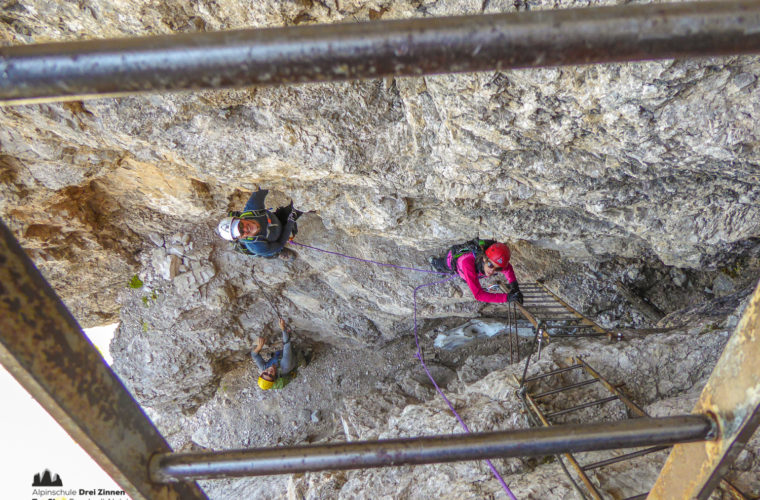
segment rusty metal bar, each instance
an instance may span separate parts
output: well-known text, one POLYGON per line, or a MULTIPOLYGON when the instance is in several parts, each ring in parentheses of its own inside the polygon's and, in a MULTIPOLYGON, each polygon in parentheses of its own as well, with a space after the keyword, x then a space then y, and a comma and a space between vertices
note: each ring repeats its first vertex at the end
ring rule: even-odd
POLYGON ((151 478, 157 482, 169 482, 181 480, 298 473, 312 471, 350 469, 434 463, 491 458, 538 456, 595 450, 612 449, 708 439, 711 434, 713 425, 709 418, 694 415, 546 427, 495 432, 422 437, 373 441, 194 453, 165 453, 154 456, 150 463, 151 478))
POLYGON ((548 10, 515 13, 246 30, 5 47, 0 49, 0 99, 5 103, 27 103, 58 98, 70 99, 141 92, 346 80, 396 75, 403 76, 480 71, 684 57, 699 57, 760 52, 760 4, 753 0, 735 0, 548 10))
POLYGON ((524 306, 518 303, 513 303, 520 312, 525 319, 531 323, 534 327, 538 328, 538 321, 531 312, 527 310, 524 306))
POLYGON ((532 398, 536 400, 546 396, 555 394, 576 388, 581 387, 595 383, 599 381, 598 379, 589 379, 584 381, 555 389, 550 390, 545 392, 533 395, 532 398))
MULTIPOLYGON (((582 324, 562 324, 558 325, 548 324, 546 328, 555 328, 571 330, 593 329, 594 327, 590 325, 582 324)), ((599 333, 598 331, 593 333, 599 333)), ((601 332, 600 335, 604 335, 601 332)))
POLYGON ((720 487, 732 498, 735 500, 746 500, 749 498, 744 493, 737 489, 734 485, 724 478, 720 481, 720 487))
POLYGON ((555 301, 551 303, 545 302, 547 303, 536 303, 528 301, 524 301, 528 304, 535 307, 537 309, 557 309, 563 312, 567 311, 567 308, 559 304, 555 301))
POLYGON ((707 499, 735 458, 740 452, 760 424, 760 333, 760 283, 755 290, 736 329, 727 343, 692 413, 713 415, 716 420, 720 431, 719 439, 707 445, 695 446, 678 445, 672 450, 650 494, 650 498, 690 498, 707 499))
POLYGON ((713 423, 707 418, 696 416, 678 416, 641 420, 560 426, 537 429, 454 435, 305 446, 268 448, 197 453, 165 453, 154 456, 150 464, 151 477, 157 482, 171 482, 179 480, 295 473, 320 470, 365 468, 519 456, 542 456, 548 454, 631 447, 643 442, 648 444, 681 442, 685 440, 703 440, 709 438, 713 423))
MULTIPOLYGON (((543 321, 549 323, 547 322, 564 321, 562 322, 569 321, 582 321, 578 318, 574 317, 570 318, 571 317, 549 317, 547 318, 543 318, 543 321)), ((569 324, 571 325, 566 326, 570 327, 575 325, 569 324)))
POLYGON ((669 448, 669 446, 655 446, 642 450, 622 455, 612 458, 592 463, 581 467, 584 471, 602 467, 623 461, 629 460, 635 458, 659 451, 664 450, 669 448))
MULTIPOLYGON (((550 324, 546 326, 547 330, 564 330, 568 331, 585 330, 593 329, 593 327, 586 325, 562 325, 550 324)), ((594 331, 590 332, 596 335, 600 335, 604 336, 605 334, 594 331)), ((556 335, 550 334, 551 337, 556 335)))
POLYGON ((530 307, 534 315, 540 316, 542 314, 560 314, 566 311, 562 306, 541 306, 534 304, 527 303, 529 304, 524 304, 525 308, 530 307))
POLYGON ((494 458, 553 455, 551 454, 611 449, 708 439, 712 430, 712 423, 709 418, 696 415, 568 425, 495 432, 422 437, 359 442, 236 450, 196 453, 164 453, 154 456, 150 463, 151 478, 157 482, 170 482, 178 480, 285 474, 324 470, 349 469, 435 463, 494 458))
POLYGON ((75 441, 134 499, 206 499, 196 484, 159 485, 149 482, 147 471, 148 460, 152 454, 171 452, 170 448, 117 377, 113 373, 83 333, 75 320, 24 252, 7 227, 0 221, 0 362, 16 379, 58 422, 75 441))
POLYGON ((607 334, 598 333, 589 333, 567 334, 552 334, 548 335, 553 339, 558 338, 564 338, 597 337, 605 337, 610 338, 607 334))
POLYGON ((618 397, 637 417, 646 417, 647 415, 642 409, 616 387, 608 381, 582 359, 579 357, 573 358, 574 362, 582 365, 584 370, 592 376, 599 379, 608 390, 618 396, 618 397))
POLYGON ((570 366, 558 369, 535 376, 529 377, 524 380, 525 383, 530 382, 557 374, 579 368, 581 368, 584 366, 581 364, 575 364, 570 366))
POLYGON ((582 323, 565 323, 568 321, 581 321, 577 318, 562 318, 554 317, 552 318, 543 318, 544 323, 562 322, 565 324, 559 325, 550 325, 549 328, 577 328, 582 326, 586 326, 593 329, 593 326, 582 323))
POLYGON ((554 412, 547 414, 546 417, 550 418, 568 413, 589 407, 603 404, 607 402, 613 401, 618 399, 618 395, 608 397, 596 400, 572 407, 554 412))

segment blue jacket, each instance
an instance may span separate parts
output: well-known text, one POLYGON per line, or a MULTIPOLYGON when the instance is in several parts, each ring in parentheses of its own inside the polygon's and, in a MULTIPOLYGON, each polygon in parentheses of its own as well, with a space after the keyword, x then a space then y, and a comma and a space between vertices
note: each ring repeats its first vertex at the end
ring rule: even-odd
POLYGON ((264 371, 265 370, 273 365, 277 367, 279 373, 280 363, 282 358, 283 350, 277 350, 268 361, 264 361, 262 356, 260 354, 251 352, 251 355, 254 361, 257 365, 260 371, 264 371))
MULTIPOLYGON (((253 240, 242 239, 238 240, 251 254, 263 257, 271 257, 280 252, 287 242, 293 229, 295 222, 288 217, 292 209, 292 205, 288 207, 280 207, 274 213, 270 212, 258 217, 250 217, 258 222, 261 228, 260 234, 253 240), (271 228, 267 216, 271 218, 271 228), (284 219, 285 225, 281 224, 284 219)), ((266 210, 264 202, 269 190, 260 190, 253 193, 244 207, 244 212, 266 210)))

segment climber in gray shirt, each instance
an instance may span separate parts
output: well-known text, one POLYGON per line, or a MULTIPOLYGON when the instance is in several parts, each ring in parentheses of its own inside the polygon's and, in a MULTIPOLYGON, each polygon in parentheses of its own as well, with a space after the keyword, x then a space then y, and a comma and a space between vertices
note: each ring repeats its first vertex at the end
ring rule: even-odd
POLYGON ((296 360, 293 354, 293 349, 290 340, 290 333, 287 328, 284 320, 280 317, 279 324, 282 331, 283 348, 275 353, 268 361, 264 361, 260 353, 266 342, 263 337, 258 337, 256 346, 251 353, 253 360, 261 371, 258 381, 258 385, 262 390, 277 389, 281 389, 290 382, 295 375, 296 360))

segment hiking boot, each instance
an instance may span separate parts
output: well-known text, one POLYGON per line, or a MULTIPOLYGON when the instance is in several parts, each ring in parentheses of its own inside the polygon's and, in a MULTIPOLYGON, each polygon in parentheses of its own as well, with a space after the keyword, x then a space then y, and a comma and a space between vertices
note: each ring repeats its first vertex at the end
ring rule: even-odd
POLYGON ((288 261, 292 261, 296 259, 297 254, 293 251, 287 248, 283 248, 278 255, 278 256, 281 260, 288 261))
POLYGON ((437 258, 432 256, 427 258, 432 270, 437 272, 448 273, 453 272, 448 267, 446 262, 446 258, 437 258))

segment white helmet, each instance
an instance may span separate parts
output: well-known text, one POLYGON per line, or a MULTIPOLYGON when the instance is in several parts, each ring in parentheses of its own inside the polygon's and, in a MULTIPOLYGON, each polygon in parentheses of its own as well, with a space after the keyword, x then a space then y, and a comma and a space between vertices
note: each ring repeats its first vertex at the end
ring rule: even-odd
POLYGON ((217 233, 223 238, 229 241, 233 241, 241 236, 238 227, 240 220, 236 218, 232 217, 226 217, 220 221, 217 227, 217 233))

